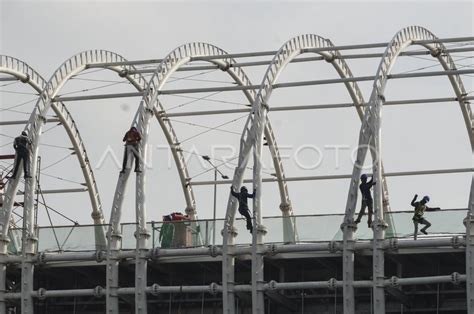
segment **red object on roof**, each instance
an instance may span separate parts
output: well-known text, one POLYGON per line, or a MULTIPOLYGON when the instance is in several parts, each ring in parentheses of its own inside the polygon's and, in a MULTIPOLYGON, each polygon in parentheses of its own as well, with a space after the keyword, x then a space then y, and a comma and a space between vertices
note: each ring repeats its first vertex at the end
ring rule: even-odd
POLYGON ((182 213, 176 212, 171 214, 172 221, 176 221, 189 220, 189 216, 187 215, 183 215, 182 213))

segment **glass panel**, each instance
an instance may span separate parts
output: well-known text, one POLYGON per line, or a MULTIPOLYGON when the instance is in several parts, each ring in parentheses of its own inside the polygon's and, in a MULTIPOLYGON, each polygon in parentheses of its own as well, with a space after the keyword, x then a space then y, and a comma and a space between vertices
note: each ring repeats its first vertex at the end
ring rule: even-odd
POLYGON ((7 250, 9 254, 21 254, 22 248, 22 228, 10 228, 8 234, 9 232, 9 235, 10 241, 8 245, 7 250))
POLYGON ((136 247, 136 239, 134 235, 136 230, 136 224, 132 223, 131 224, 127 223, 128 224, 122 224, 122 249, 126 250, 135 249, 136 247))
MULTIPOLYGON (((162 222, 148 222, 147 227, 151 234, 148 248, 155 247, 172 248, 217 245, 222 245, 223 238, 221 234, 224 224, 223 218, 215 221, 210 220, 162 222), (213 243, 214 229, 215 231, 215 243, 213 243)), ((295 221, 297 242, 314 242, 338 240, 342 240, 342 232, 340 228, 344 215, 340 214, 330 215, 312 215, 288 217, 273 217, 263 218, 263 223, 267 230, 264 243, 284 243, 284 229, 291 230, 291 221, 295 221)), ((39 242, 38 247, 39 251, 74 251, 95 250, 95 234, 96 228, 107 228, 107 226, 99 226, 87 225, 81 226, 42 227, 38 231, 39 242)), ((432 212, 426 212, 424 218, 433 224, 428 230, 428 237, 451 234, 465 234, 465 227, 462 222, 466 215, 466 210, 443 210, 432 212)), ((392 222, 393 226, 387 228, 386 237, 413 237, 414 226, 412 220, 413 212, 392 212, 386 218, 386 222, 392 222)), ((136 240, 134 235, 136 228, 136 224, 132 223, 122 224, 122 249, 136 249, 136 240)), ((245 219, 237 218, 235 224, 238 234, 235 240, 235 245, 250 244, 252 240, 251 234, 246 228, 245 219)), ((9 254, 18 254, 21 250, 21 229, 10 229, 9 234, 11 241, 8 247, 9 254)), ((367 217, 364 216, 353 238, 361 240, 372 239, 373 231, 367 227, 367 217)), ((427 237, 421 233, 418 237, 427 237)))
POLYGON ((95 250, 95 228, 101 228, 104 226, 97 226, 90 225, 86 226, 73 226, 49 227, 43 227, 39 228, 38 237, 38 251, 76 251, 95 250))
POLYGON ((334 239, 334 234, 338 232, 343 219, 343 215, 331 215, 329 216, 321 215, 319 216, 296 216, 296 225, 299 242, 317 241, 330 241, 334 239))

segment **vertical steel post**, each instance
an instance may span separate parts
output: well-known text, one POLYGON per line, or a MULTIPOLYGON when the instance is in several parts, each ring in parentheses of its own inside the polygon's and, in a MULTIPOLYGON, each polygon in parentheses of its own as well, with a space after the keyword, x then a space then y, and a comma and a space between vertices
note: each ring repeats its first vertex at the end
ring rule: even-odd
POLYGON ((466 271, 467 279, 466 277, 467 307, 467 312, 470 314, 474 313, 474 176, 471 181, 471 188, 469 201, 468 208, 468 212, 467 216, 465 220, 466 232, 466 271))
POLYGON ((235 305, 235 296, 234 292, 235 280, 235 258, 233 254, 234 240, 237 235, 235 227, 231 226, 224 226, 223 235, 225 240, 223 243, 223 258, 222 262, 223 282, 223 290, 222 294, 223 300, 223 314, 236 314, 235 305))
POLYGON ((253 200, 253 208, 254 226, 252 236, 252 308, 252 314, 265 314, 264 291, 263 287, 264 283, 264 263, 263 256, 261 253, 261 248, 263 245, 263 239, 266 232, 265 228, 262 224, 261 207, 262 209, 262 155, 263 139, 267 112, 266 105, 262 104, 254 118, 254 122, 256 126, 254 129, 255 133, 254 152, 253 182, 253 186, 256 193, 253 200))
MULTIPOLYGON (((214 167, 214 190, 213 215, 213 219, 214 225, 212 239, 212 245, 215 245, 216 233, 216 216, 217 198, 217 182, 216 184, 217 178, 217 169, 218 168, 214 167)), ((207 233, 207 228, 206 231, 207 233)), ((207 242, 207 237, 206 240, 207 242)))
POLYGON ((142 153, 142 160, 141 173, 137 173, 136 180, 136 222, 137 222, 135 235, 136 239, 136 253, 135 294, 135 314, 147 314, 147 298, 146 294, 147 280, 147 243, 150 236, 146 224, 145 187, 145 179, 146 167, 145 163, 146 149, 146 145, 141 145, 142 153))
MULTIPOLYGON (((37 239, 35 233, 35 214, 33 209, 34 205, 35 178, 25 178, 24 210, 23 221, 22 260, 21 281, 21 310, 22 314, 32 314, 34 310, 34 305, 32 295, 33 290, 34 268, 33 258, 35 254, 36 250, 37 239)), ((37 153, 30 155, 30 174, 37 174, 37 166, 36 159, 37 153)))
POLYGON ((118 313, 119 311, 118 293, 117 292, 119 285, 119 258, 118 256, 120 251, 121 235, 120 233, 108 233, 109 243, 109 249, 107 253, 106 284, 106 313, 111 314, 118 313))
POLYGON ((119 313, 119 300, 117 291, 119 287, 119 254, 121 249, 122 239, 122 235, 120 223, 121 219, 121 212, 125 188, 130 174, 130 170, 128 167, 123 174, 120 174, 114 195, 114 198, 111 212, 108 233, 107 231, 108 242, 106 274, 106 310, 107 314, 112 314, 119 313))
MULTIPOLYGON (((382 181, 381 148, 381 112, 382 104, 378 103, 374 108, 373 123, 373 128, 374 132, 373 137, 373 141, 375 154, 375 158, 373 161, 373 177, 376 183, 374 187, 374 222, 372 227, 374 232, 373 243, 373 283, 374 305, 374 313, 385 313, 385 300, 384 277, 384 253, 383 242, 385 235, 385 229, 388 227, 384 221, 382 181)), ((379 102, 383 102, 384 98, 379 94, 375 94, 374 101, 379 102)))
POLYGON ((357 227, 354 223, 350 223, 343 226, 343 312, 346 314, 351 314, 355 313, 355 300, 353 284, 354 278, 354 246, 355 242, 353 237, 355 231, 357 227))
POLYGON ((8 257, 7 247, 9 242, 7 237, 3 237, 4 236, 0 235, 2 238, 0 240, 0 314, 7 314, 6 311, 6 302, 5 298, 6 288, 6 261, 5 261, 8 257))

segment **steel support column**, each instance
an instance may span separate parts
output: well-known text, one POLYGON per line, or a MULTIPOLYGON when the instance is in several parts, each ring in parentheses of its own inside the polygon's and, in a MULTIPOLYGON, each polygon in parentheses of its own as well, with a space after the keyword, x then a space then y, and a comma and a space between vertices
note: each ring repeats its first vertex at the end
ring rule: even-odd
MULTIPOLYGON (((384 276, 384 250, 383 243, 387 226, 384 219, 383 200, 382 180, 381 147, 381 113, 382 103, 373 108, 373 133, 372 138, 373 138, 375 158, 373 158, 373 178, 376 183, 379 183, 374 186, 374 222, 372 227, 374 232, 373 243, 373 281, 374 313, 385 313, 385 299, 384 276)), ((383 95, 375 95, 375 101, 383 102, 383 95)))
POLYGON ((466 276, 467 308, 468 313, 470 314, 474 313, 474 176, 471 181, 471 188, 468 208, 468 212, 467 216, 465 220, 466 232, 466 276))
POLYGON ((252 245, 252 274, 251 278, 252 292, 252 314, 265 314, 264 293, 264 261, 261 248, 264 243, 264 236, 266 232, 265 228, 262 224, 262 217, 261 213, 262 205, 262 159, 263 135, 267 118, 267 110, 264 105, 259 108, 254 108, 255 112, 254 119, 255 142, 253 146, 254 150, 253 185, 254 189, 253 208, 253 222, 252 245))
MULTIPOLYGON (((146 294, 147 280, 147 243, 150 236, 146 226, 146 214, 145 191, 144 192, 145 184, 145 172, 144 170, 145 166, 142 160, 142 173, 137 173, 136 188, 136 230, 135 235, 136 239, 135 274, 135 314, 147 314, 147 298, 146 294)), ((144 161, 144 156, 146 156, 146 145, 141 147, 142 151, 140 155, 144 161)))
POLYGON ((114 195, 113 205, 110 217, 109 229, 107 233, 108 239, 108 243, 106 271, 106 312, 110 314, 114 314, 119 312, 119 303, 117 291, 119 287, 119 257, 122 240, 121 226, 120 224, 122 212, 121 210, 124 197, 124 193, 130 174, 130 169, 126 169, 125 173, 119 175, 119 178, 114 195))
POLYGON ((3 242, 0 246, 0 301, 0 314, 7 314, 6 309, 6 301, 5 297, 6 289, 6 261, 8 257, 7 247, 9 242, 9 241, 8 237, 1 235, 0 236, 0 242, 3 242))

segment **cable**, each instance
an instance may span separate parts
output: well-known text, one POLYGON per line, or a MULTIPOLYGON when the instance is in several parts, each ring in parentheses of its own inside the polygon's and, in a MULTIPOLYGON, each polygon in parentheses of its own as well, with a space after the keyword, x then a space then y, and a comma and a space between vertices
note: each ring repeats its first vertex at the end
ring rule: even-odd
MULTIPOLYGON (((237 105, 242 106, 249 106, 249 104, 235 102, 225 101, 226 100, 208 99, 206 98, 205 100, 207 101, 220 103, 237 105)), ((175 94, 170 94, 165 96, 169 96, 178 97, 192 99, 201 100, 201 98, 197 97, 183 95, 175 94)))
MULTIPOLYGON (((42 199, 47 215, 49 221, 52 228, 53 234, 59 250, 61 249, 57 235, 55 230, 54 225, 52 221, 51 216, 49 212, 48 207, 46 204, 46 201, 40 185, 39 174, 36 178, 37 190, 37 196, 40 195, 42 199)), ((39 200, 37 197, 37 202, 39 202, 39 200)), ((38 215, 38 213, 36 216, 37 219, 38 215)))
POLYGON ((216 92, 215 92, 208 95, 207 96, 199 97, 194 98, 194 100, 186 102, 176 106, 172 107, 168 109, 167 108, 167 112, 171 111, 175 109, 184 107, 185 106, 196 102, 200 100, 205 100, 209 98, 207 97, 211 97, 216 95, 222 92, 220 91, 216 92))
POLYGON ((56 165, 61 162, 65 160, 69 157, 73 155, 75 153, 69 153, 69 154, 47 166, 42 169, 44 170, 56 165))
POLYGON ((0 145, 0 148, 2 148, 9 145, 13 144, 13 142, 10 142, 0 145))
POLYGON ((206 71, 205 71, 190 75, 183 77, 178 77, 174 79, 167 81, 168 84, 171 83, 182 80, 190 79, 190 78, 206 74, 214 72, 218 70, 219 69, 214 69, 206 71))
POLYGON ((223 126, 233 123, 246 117, 248 117, 248 113, 245 113, 245 114, 237 118, 233 119, 229 121, 207 130, 190 137, 187 138, 181 141, 181 144, 187 141, 199 136, 207 133, 213 130, 215 130, 223 126))
POLYGON ((58 177, 50 174, 44 173, 46 172, 41 171, 41 174, 45 176, 53 178, 59 180, 72 183, 78 184, 82 186, 86 185, 84 184, 86 183, 77 182, 79 181, 75 181, 68 179, 64 179, 66 178, 58 177))
MULTIPOLYGON (((73 148, 68 147, 55 145, 51 144, 41 143, 41 145, 55 148, 58 148, 71 150, 73 148)), ((2 136, 14 139, 16 137, 11 136, 1 133, 0 132, 0 136, 2 136)), ((1 147, 5 146, 3 145, 1 146, 0 147, 1 147)))
POLYGON ((99 89, 105 88, 116 85, 121 84, 123 84, 123 82, 119 81, 121 82, 116 82, 100 86, 97 87, 80 90, 78 90, 61 94, 57 96, 60 97, 67 95, 75 94, 84 92, 91 91, 99 89))
POLYGON ((74 78, 80 76, 88 75, 89 74, 98 72, 106 70, 104 69, 106 68, 101 68, 99 69, 93 70, 87 71, 87 70, 78 74, 73 76, 72 78, 74 78))
POLYGON ((0 90, 1 93, 10 93, 15 94, 30 95, 34 95, 38 96, 40 95, 36 93, 22 92, 10 91, 4 90, 0 90))
POLYGON ((187 124, 187 125, 199 127, 211 130, 214 130, 227 133, 234 134, 240 136, 241 136, 241 133, 232 131, 219 129, 215 129, 211 127, 202 125, 189 122, 186 122, 173 119, 170 119, 170 121, 172 121, 175 123, 187 124))
POLYGON ((20 81, 18 80, 15 81, 10 83, 5 83, 7 84, 0 85, 0 87, 4 87, 9 86, 15 84, 16 84, 20 81))
POLYGON ((124 84, 129 83, 128 81, 124 80, 123 81, 111 80, 94 79, 84 78, 76 78, 74 77, 70 79, 85 81, 98 82, 115 83, 119 83, 124 84))
MULTIPOLYGON (((438 63, 436 59, 429 59, 412 56, 413 57, 417 57, 415 58, 431 61, 436 62, 436 64, 428 66, 421 67, 414 69, 406 71, 401 72, 398 74, 402 74, 415 72, 417 71, 435 67, 439 67, 442 65, 438 63)), ((473 57, 464 57, 453 61, 455 61, 456 66, 457 65, 456 62, 471 58, 473 57)))
MULTIPOLYGON (((83 186, 87 185, 84 183, 68 179, 52 175, 48 173, 43 172, 43 170, 40 170, 40 173, 45 176, 53 178, 58 180, 76 184, 83 186)), ((3 160, 0 160, 0 162, 1 162, 7 165, 7 166, 0 165, 1 166, 3 171, 8 171, 9 167, 10 168, 13 168, 14 164, 15 163, 9 163, 3 160)), ((11 171, 11 170, 9 171, 10 173, 11 171)))
POLYGON ((57 123, 57 124, 49 128, 44 131, 42 131, 42 134, 46 133, 50 131, 55 128, 56 128, 62 124, 63 123, 57 123))
MULTIPOLYGON (((207 155, 201 155, 197 153, 191 151, 183 150, 182 148, 182 151, 195 156, 201 157, 201 158, 205 156, 210 158, 212 160, 221 162, 220 164, 216 165, 213 167, 218 168, 224 165, 228 164, 234 166, 238 166, 238 164, 230 162, 232 161, 239 158, 239 156, 226 160, 210 157, 207 155)), ((201 175, 209 172, 213 170, 213 168, 210 168, 191 177, 189 178, 193 179, 201 175)), ((271 176, 275 175, 273 174, 262 170, 262 172, 267 174, 271 176)), ((247 166, 246 165, 246 169, 251 170, 253 170, 253 167, 247 166)))
POLYGON ((30 103, 37 100, 39 98, 37 97, 34 98, 28 101, 15 105, 6 108, 0 109, 0 112, 5 110, 10 111, 10 109, 16 108, 30 103))

